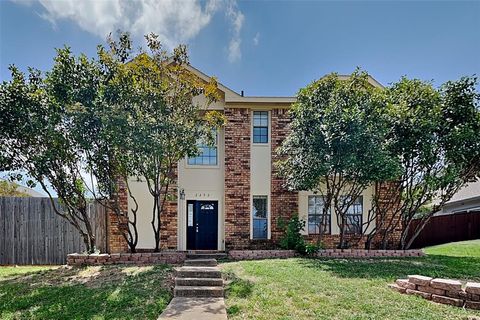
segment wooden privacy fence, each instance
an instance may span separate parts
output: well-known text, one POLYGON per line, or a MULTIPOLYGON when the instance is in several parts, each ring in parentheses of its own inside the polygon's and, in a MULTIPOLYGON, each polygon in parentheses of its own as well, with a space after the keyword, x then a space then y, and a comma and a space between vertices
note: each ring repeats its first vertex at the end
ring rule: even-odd
MULTIPOLYGON (((452 242, 467 240, 480 239, 480 211, 475 211, 471 212, 464 212, 452 214, 442 215, 432 217, 422 231, 414 241, 411 248, 422 248, 428 246, 452 242)), ((416 226, 419 221, 413 221, 412 231, 416 226)))
MULTIPOLYGON (((68 253, 83 252, 85 248, 82 238, 77 230, 65 219, 55 213, 49 198, 27 197, 0 197, 0 265, 8 265, 17 264, 21 265, 36 264, 65 264, 68 253)), ((96 237, 97 248, 102 252, 106 252, 106 217, 104 207, 97 203, 91 203, 88 207, 88 211, 96 237)), ((56 206, 61 207, 56 199, 56 206)))

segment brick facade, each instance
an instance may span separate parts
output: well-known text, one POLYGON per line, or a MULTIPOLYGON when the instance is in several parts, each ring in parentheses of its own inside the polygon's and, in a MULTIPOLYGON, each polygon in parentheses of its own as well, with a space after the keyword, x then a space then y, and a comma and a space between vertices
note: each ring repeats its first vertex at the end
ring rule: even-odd
POLYGON ((250 241, 250 136, 250 109, 236 108, 225 108, 224 114, 227 120, 225 127, 225 188, 225 248, 248 248, 250 241))
MULTIPOLYGON (((290 192, 283 187, 284 181, 280 176, 275 164, 279 160, 276 151, 288 134, 289 130, 290 117, 286 108, 275 108, 271 110, 270 117, 271 169, 270 218, 271 240, 250 240, 251 198, 251 109, 225 107, 224 112, 227 121, 224 128, 225 136, 224 208, 225 216, 224 226, 225 246, 226 250, 253 249, 276 249, 279 238, 284 234, 278 225, 281 219, 287 220, 294 214, 298 214, 298 192, 290 192)), ((170 188, 170 197, 161 218, 161 249, 177 249, 178 234, 177 211, 178 211, 177 186, 173 184, 170 188)), ((128 252, 128 247, 120 231, 127 226, 126 221, 118 217, 111 211, 108 216, 108 253, 128 252)), ((388 249, 397 249, 401 233, 401 224, 394 229, 386 231, 389 236, 388 249)), ((360 237, 353 235, 345 235, 346 241, 351 243, 351 248, 361 249, 365 248, 366 236, 360 237)), ((321 240, 326 248, 337 248, 340 239, 340 235, 323 235, 321 240)), ((388 200, 396 189, 393 184, 385 183, 379 186, 380 196, 388 200)), ((121 202, 122 210, 128 211, 128 196, 126 186, 120 183, 119 197, 121 202)), ((382 248, 378 236, 372 241, 372 249, 382 248)), ((309 235, 305 237, 308 242, 314 243, 318 241, 318 235, 309 235)), ((387 214, 386 218, 391 220, 392 216, 387 214)), ((177 178, 177 168, 175 168, 175 178, 177 178)))
POLYGON ((273 109, 271 112, 271 149, 272 163, 271 186, 271 238, 275 243, 283 235, 283 231, 278 226, 280 220, 282 219, 286 221, 294 214, 298 214, 298 194, 295 192, 290 192, 284 188, 284 180, 279 174, 275 164, 280 158, 276 152, 277 148, 281 145, 283 141, 287 136, 289 132, 289 125, 291 119, 288 113, 288 109, 273 109))
POLYGON ((380 212, 384 212, 384 214, 377 216, 376 223, 378 230, 372 242, 372 246, 378 248, 383 248, 384 244, 387 249, 396 249, 400 247, 402 228, 401 215, 396 211, 399 209, 400 201, 399 193, 400 195, 399 185, 394 182, 384 182, 377 184, 376 191, 379 197, 378 201, 380 209, 380 212), (383 242, 383 235, 385 235, 385 244, 383 242))
MULTIPOLYGON (((167 249, 177 249, 177 215, 178 207, 177 205, 178 201, 177 197, 178 191, 176 183, 169 186, 169 195, 165 204, 165 209, 161 216, 160 239, 160 247, 162 250, 167 249)), ((177 167, 174 167, 173 178, 177 182, 177 167)))
MULTIPOLYGON (((169 196, 167 201, 165 204, 165 209, 161 216, 160 246, 162 250, 167 249, 177 249, 177 186, 174 184, 169 186, 169 196)), ((122 215, 120 216, 116 214, 113 210, 107 209, 107 252, 111 254, 121 253, 125 253, 129 252, 129 247, 122 233, 128 226, 128 218, 122 215)), ((120 210, 125 213, 129 212, 128 205, 128 191, 125 183, 122 179, 117 182, 118 188, 118 195, 120 210)), ((175 167, 174 177, 177 178, 177 170, 175 167)), ((153 229, 151 231, 153 234, 153 229)))
POLYGON ((128 192, 126 184, 121 178, 117 183, 118 189, 118 193, 117 195, 120 209, 123 214, 119 215, 112 210, 107 207, 107 251, 110 253, 121 253, 129 251, 128 245, 124 238, 123 233, 128 227, 128 219, 125 215, 128 211, 128 192))

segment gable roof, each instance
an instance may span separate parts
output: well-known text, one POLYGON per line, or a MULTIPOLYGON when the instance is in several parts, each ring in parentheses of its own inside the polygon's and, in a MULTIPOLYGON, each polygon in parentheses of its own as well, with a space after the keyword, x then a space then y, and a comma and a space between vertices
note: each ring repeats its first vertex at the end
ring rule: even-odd
MULTIPOLYGON (((219 82, 218 83, 218 87, 225 95, 225 103, 257 103, 280 104, 291 104, 296 101, 296 97, 292 96, 279 97, 265 96, 243 96, 219 82)), ((201 79, 207 82, 212 78, 189 64, 185 64, 185 68, 197 76, 201 79)), ((376 87, 383 88, 383 85, 369 75, 368 78, 369 83, 376 87)), ((339 78, 343 80, 347 79, 351 76, 347 75, 338 75, 339 78)))

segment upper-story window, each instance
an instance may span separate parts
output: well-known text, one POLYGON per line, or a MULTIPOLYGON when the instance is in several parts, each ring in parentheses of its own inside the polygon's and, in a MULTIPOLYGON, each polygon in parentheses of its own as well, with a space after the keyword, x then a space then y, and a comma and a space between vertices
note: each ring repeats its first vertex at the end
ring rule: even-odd
POLYGON ((268 111, 254 111, 253 114, 253 143, 268 143, 268 111))
POLYGON ((187 161, 189 165, 197 165, 216 166, 218 163, 218 159, 217 152, 218 154, 217 145, 218 136, 216 132, 215 133, 214 146, 205 143, 204 139, 199 140, 197 146, 199 150, 199 155, 195 157, 189 157, 187 161))

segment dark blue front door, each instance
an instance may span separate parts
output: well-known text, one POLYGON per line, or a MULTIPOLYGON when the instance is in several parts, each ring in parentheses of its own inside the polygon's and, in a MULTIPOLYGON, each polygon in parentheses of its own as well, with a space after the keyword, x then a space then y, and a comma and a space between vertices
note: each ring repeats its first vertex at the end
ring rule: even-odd
POLYGON ((218 201, 197 201, 189 200, 187 203, 187 250, 217 250, 218 232, 218 201))

